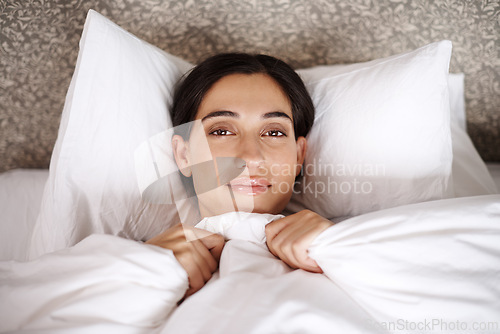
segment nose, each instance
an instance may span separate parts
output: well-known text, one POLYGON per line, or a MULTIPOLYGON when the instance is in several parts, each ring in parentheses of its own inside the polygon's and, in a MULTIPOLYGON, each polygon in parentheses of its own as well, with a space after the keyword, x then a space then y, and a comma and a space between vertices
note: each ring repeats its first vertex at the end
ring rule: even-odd
POLYGON ((256 140, 252 138, 246 138, 240 142, 240 151, 238 157, 244 160, 249 171, 250 175, 258 174, 260 169, 263 167, 265 159, 258 139, 256 140))

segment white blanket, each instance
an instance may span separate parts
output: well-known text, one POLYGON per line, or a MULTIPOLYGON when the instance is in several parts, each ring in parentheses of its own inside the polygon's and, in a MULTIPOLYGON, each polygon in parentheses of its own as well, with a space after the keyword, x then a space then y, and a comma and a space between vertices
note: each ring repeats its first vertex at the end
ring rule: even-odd
POLYGON ((381 331, 405 333, 430 332, 455 332, 500 333, 500 195, 491 195, 438 201, 400 207, 351 218, 335 225, 321 234, 309 249, 311 255, 326 273, 316 274, 291 269, 271 254, 265 245, 264 227, 272 217, 267 215, 242 215, 234 213, 212 218, 198 226, 219 232, 229 239, 223 251, 219 270, 204 288, 177 306, 187 288, 186 275, 170 251, 113 236, 92 236, 70 249, 46 255, 28 263, 0 262, 0 327, 2 332, 17 331, 23 332, 188 333, 370 333, 381 331))

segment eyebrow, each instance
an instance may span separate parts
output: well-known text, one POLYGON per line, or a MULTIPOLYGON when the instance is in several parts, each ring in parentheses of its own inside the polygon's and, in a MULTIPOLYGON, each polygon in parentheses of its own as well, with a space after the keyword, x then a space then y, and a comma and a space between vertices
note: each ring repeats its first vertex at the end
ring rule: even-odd
POLYGON ((201 121, 203 122, 208 119, 215 117, 232 117, 239 118, 239 116, 238 114, 231 111, 213 111, 215 112, 210 112, 210 113, 203 117, 201 121))
MULTIPOLYGON (((222 111, 215 111, 211 112, 203 117, 201 121, 203 122, 208 119, 215 117, 233 117, 237 118, 241 117, 237 113, 230 111, 220 110, 222 111)), ((272 111, 274 112, 269 112, 262 115, 262 118, 265 119, 279 117, 286 118, 293 122, 290 116, 287 114, 283 112, 279 111, 272 111)))
POLYGON ((293 124, 292 118, 287 114, 283 112, 279 111, 273 111, 275 112, 270 112, 263 115, 262 118, 266 119, 270 118, 281 117, 289 119, 293 124))

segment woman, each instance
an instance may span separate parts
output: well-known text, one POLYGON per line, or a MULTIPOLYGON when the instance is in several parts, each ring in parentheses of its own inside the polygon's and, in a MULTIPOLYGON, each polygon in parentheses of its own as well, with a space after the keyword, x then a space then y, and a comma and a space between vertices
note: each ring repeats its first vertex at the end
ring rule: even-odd
MULTIPOLYGON (((237 210, 250 212, 280 214, 291 198, 295 179, 300 173, 307 147, 306 138, 314 119, 314 106, 302 81, 293 69, 282 61, 270 56, 232 53, 218 55, 207 59, 192 70, 175 92, 172 114, 173 127, 188 123, 189 133, 173 135, 172 145, 177 165, 186 178, 192 179, 202 218, 237 210), (204 174, 193 167, 207 160, 215 160, 221 157, 235 157, 241 159, 243 170, 239 176, 209 191, 204 188, 204 174)), ((190 285, 187 295, 194 293, 202 287, 216 270, 224 242, 222 236, 180 224, 151 239, 147 243, 170 249, 188 274, 190 285)), ((306 210, 274 221, 265 226, 268 249, 291 267, 319 273, 323 270, 308 256, 307 249, 315 237, 333 224, 329 221, 311 211, 306 210)))

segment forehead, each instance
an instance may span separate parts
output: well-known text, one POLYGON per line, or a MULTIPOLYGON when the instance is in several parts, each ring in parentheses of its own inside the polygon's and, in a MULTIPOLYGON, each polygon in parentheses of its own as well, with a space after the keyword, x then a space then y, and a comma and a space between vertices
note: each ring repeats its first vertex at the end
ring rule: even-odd
POLYGON ((210 112, 225 110, 234 112, 240 114, 262 114, 274 111, 280 111, 286 113, 292 118, 291 104, 288 97, 280 86, 273 78, 266 74, 258 73, 256 74, 232 74, 224 77, 217 81, 207 92, 204 97, 196 115, 196 119, 200 119, 210 112))

